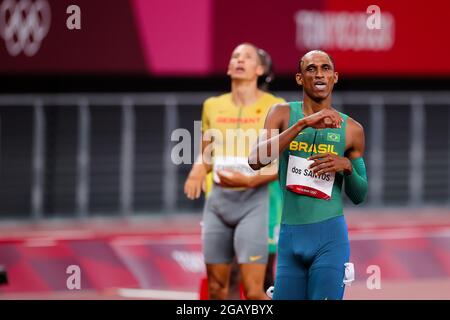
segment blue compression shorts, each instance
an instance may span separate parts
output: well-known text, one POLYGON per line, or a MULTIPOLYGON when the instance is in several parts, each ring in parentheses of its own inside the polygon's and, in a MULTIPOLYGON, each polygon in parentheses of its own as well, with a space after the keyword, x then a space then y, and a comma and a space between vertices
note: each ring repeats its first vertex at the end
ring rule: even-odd
POLYGON ((345 263, 349 261, 350 251, 347 226, 343 215, 316 223, 300 225, 281 225, 278 248, 278 256, 273 300, 343 300, 344 290, 345 263))

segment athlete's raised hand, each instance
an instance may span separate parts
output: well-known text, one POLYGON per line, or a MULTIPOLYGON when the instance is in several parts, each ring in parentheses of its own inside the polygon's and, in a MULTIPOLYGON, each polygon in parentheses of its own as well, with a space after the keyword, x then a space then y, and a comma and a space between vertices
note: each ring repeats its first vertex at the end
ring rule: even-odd
POLYGON ((352 174, 352 165, 350 160, 346 157, 341 157, 337 155, 330 153, 319 153, 321 154, 316 154, 308 158, 308 160, 315 160, 309 167, 315 174, 320 175, 324 173, 333 172, 337 172, 344 171, 345 174, 352 174))
POLYGON ((327 108, 320 111, 303 118, 304 119, 298 120, 303 122, 306 126, 318 129, 329 128, 341 128, 343 120, 340 114, 335 109, 327 108))

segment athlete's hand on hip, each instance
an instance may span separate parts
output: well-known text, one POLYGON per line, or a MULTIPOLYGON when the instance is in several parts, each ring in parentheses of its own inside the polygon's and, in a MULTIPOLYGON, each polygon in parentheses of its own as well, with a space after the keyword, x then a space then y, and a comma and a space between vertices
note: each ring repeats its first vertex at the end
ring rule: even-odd
POLYGON ((327 108, 320 111, 310 115, 298 121, 302 121, 306 126, 318 129, 329 128, 341 128, 343 120, 340 114, 335 109, 327 108))
POLYGON ((250 185, 251 181, 251 177, 243 174, 237 171, 227 170, 219 170, 221 171, 217 171, 217 176, 219 177, 220 181, 219 185, 223 186, 224 187, 243 187, 247 188, 251 187, 250 185))
POLYGON ((202 191, 205 191, 206 187, 206 183, 205 180, 207 173, 203 165, 201 164, 194 164, 192 169, 185 183, 184 188, 184 192, 188 198, 192 200, 197 199, 200 197, 202 191))
POLYGON ((324 173, 344 171, 345 174, 352 174, 352 166, 351 162, 347 157, 343 157, 330 153, 323 153, 319 154, 315 154, 307 159, 315 161, 309 167, 315 174, 319 175, 324 173))

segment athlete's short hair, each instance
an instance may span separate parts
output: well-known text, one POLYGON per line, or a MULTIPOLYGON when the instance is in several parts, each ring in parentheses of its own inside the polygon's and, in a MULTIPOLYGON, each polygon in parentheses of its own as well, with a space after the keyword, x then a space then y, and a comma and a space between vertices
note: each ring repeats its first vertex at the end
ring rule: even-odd
POLYGON ((316 49, 317 50, 313 50, 309 51, 303 55, 299 61, 298 66, 298 72, 301 73, 302 73, 302 70, 303 60, 306 55, 312 52, 318 52, 326 54, 331 62, 334 71, 335 69, 335 64, 334 60, 331 55, 326 52, 322 50, 316 49))

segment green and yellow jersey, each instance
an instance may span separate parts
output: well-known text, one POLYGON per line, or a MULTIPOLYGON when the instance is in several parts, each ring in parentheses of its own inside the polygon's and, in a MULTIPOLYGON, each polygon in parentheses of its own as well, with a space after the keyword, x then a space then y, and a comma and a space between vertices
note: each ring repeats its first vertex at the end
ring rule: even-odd
MULTIPOLYGON (((340 113, 344 121, 341 128, 331 129, 332 128, 322 129, 307 128, 301 131, 280 156, 279 171, 279 177, 280 185, 283 191, 283 200, 282 223, 292 225, 306 224, 318 222, 337 216, 343 215, 343 209, 341 192, 344 176, 343 172, 336 172, 332 184, 329 196, 322 194, 322 198, 319 193, 316 197, 309 195, 303 190, 303 194, 298 193, 302 186, 288 185, 289 176, 301 175, 311 177, 311 179, 326 180, 329 176, 314 177, 311 171, 304 167, 290 165, 288 162, 296 159, 301 161, 295 163, 300 163, 314 154, 319 153, 333 153, 340 156, 344 156, 345 150, 345 132, 348 116, 340 113)), ((290 102, 290 116, 289 127, 304 117, 302 109, 302 102, 290 102)), ((305 190, 309 192, 315 192, 310 190, 305 190)))

